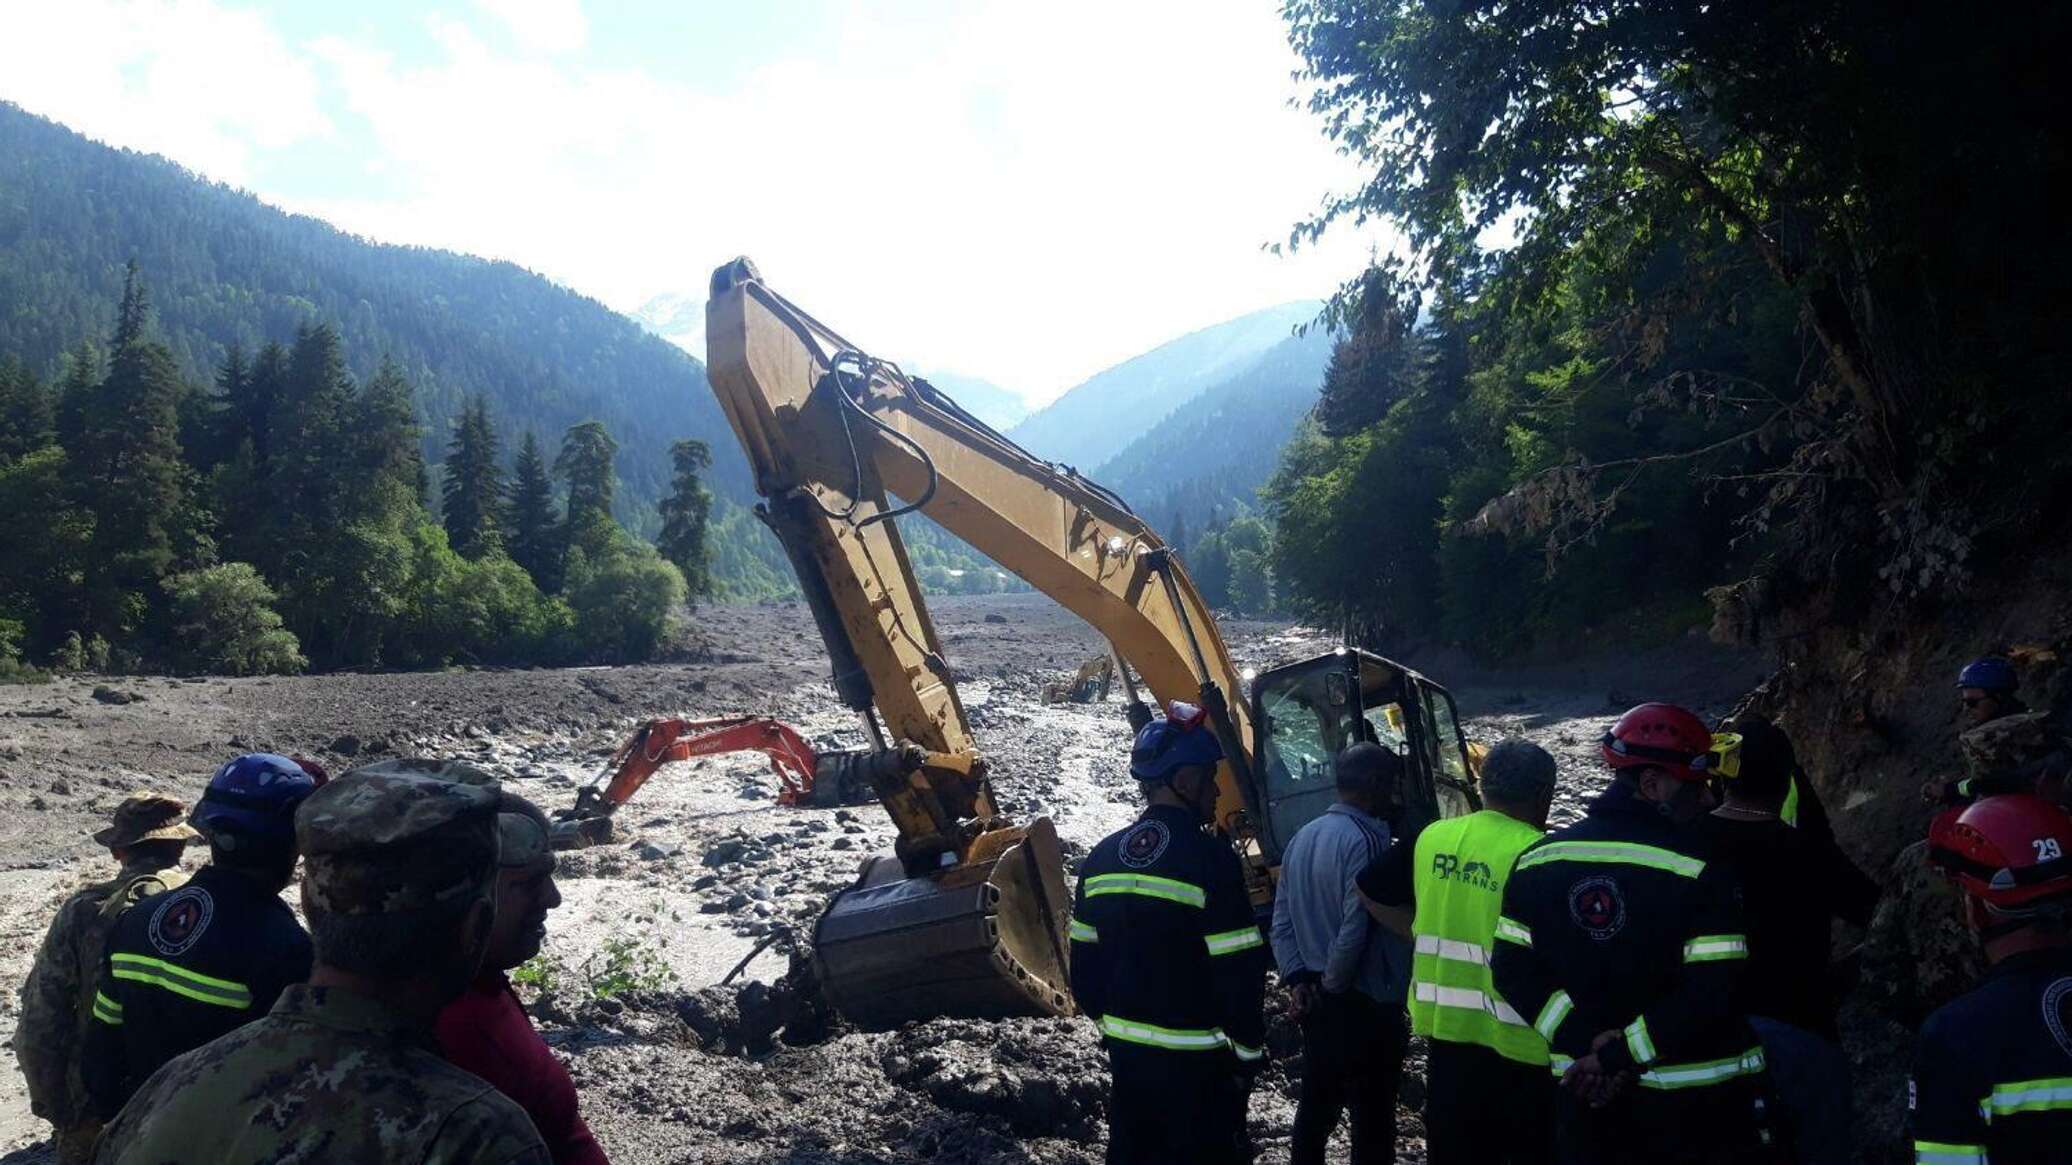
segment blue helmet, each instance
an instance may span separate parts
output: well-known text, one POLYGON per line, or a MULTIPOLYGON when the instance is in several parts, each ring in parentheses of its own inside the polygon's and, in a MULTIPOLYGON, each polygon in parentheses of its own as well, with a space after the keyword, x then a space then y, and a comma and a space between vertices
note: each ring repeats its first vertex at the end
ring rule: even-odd
POLYGON ((221 849, 279 849, 293 845, 295 809, 316 789, 316 781, 298 763, 286 757, 268 753, 250 753, 226 762, 217 772, 190 816, 190 823, 221 849))
POLYGON ((2014 665, 2004 657, 1986 656, 1966 665, 1961 671, 1957 681, 1957 688, 1976 688, 1988 691, 2013 691, 2018 685, 2014 665))
POLYGON ((1192 712, 1192 717, 1175 716, 1154 720, 1137 734, 1132 751, 1131 775, 1141 781, 1169 781, 1179 769, 1190 766, 1213 766, 1224 758, 1224 753, 1218 738, 1199 711, 1177 702, 1173 710, 1192 712))

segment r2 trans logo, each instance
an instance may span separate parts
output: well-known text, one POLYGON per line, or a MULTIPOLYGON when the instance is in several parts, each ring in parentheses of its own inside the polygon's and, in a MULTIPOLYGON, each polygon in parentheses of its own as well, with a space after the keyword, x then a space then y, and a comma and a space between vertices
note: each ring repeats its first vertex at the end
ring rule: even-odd
POLYGON ((1435 853, 1432 862, 1432 875, 1442 881, 1453 880, 1468 886, 1500 893, 1503 885, 1488 862, 1479 861, 1462 862, 1459 855, 1451 853, 1435 853))

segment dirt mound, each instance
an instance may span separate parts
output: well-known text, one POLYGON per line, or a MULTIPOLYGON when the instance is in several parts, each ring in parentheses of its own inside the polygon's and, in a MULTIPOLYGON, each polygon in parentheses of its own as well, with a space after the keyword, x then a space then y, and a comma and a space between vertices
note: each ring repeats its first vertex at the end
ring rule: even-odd
POLYGON ((729 1053, 740 1037, 732 1001, 705 990, 673 999, 636 998, 603 1024, 551 1035, 574 1054, 571 1067, 594 1123, 609 1124, 608 1147, 619 1161, 784 1162, 806 1163, 977 1162, 1083 1163, 1100 1160, 1104 1066, 1098 1042, 1086 1024, 1065 1020, 931 1021, 890 1033, 845 1033, 804 1048, 777 1042, 765 1056, 729 1053))

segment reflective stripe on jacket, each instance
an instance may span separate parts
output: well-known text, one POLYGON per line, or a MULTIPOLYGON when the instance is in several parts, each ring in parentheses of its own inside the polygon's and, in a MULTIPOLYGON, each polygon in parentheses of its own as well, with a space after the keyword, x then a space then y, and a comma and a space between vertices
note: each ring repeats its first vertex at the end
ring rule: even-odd
POLYGON ((1522 852, 1506 885, 1492 953, 1492 974, 1498 991, 1550 1043, 1555 1071, 1588 1054, 1599 1032, 1620 1033, 1597 1053, 1607 1071, 1640 1068, 1642 1087, 1669 1090, 1715 1085, 1761 1073, 1763 1052, 1735 1003, 1748 949, 1731 881, 1690 851, 1691 839, 1627 786, 1616 784, 1592 803, 1585 818, 1522 852))
POLYGON ((310 940, 280 897, 243 874, 209 865, 180 888, 144 900, 121 916, 108 937, 81 1063, 82 1077, 96 1117, 110 1120, 143 1081, 172 1057, 211 1041, 265 1014, 286 986, 306 980, 313 964, 310 940))
POLYGON ((1910 1094, 1909 1128, 1917 1163, 1944 1165, 2035 1165, 2064 1162, 2072 1139, 2072 1017, 2072 949, 2028 951, 1997 962, 1977 988, 1934 1013, 1921 1030, 1910 1094))
POLYGON ((1254 920, 1237 856, 1228 844, 1205 833, 1187 810, 1154 805, 1132 826, 1099 842, 1083 862, 1069 932, 1072 947, 1071 980, 1076 1001, 1108 1040, 1182 1053, 1229 1052, 1243 1061, 1264 1056, 1263 996, 1267 946, 1254 920))

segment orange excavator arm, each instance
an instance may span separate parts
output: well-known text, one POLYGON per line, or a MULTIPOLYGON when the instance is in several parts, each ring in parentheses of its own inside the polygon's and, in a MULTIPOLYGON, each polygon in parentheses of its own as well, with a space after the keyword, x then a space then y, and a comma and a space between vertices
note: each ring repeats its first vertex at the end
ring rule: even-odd
POLYGON ((594 780, 579 790, 573 809, 558 813, 552 839, 558 848, 576 848, 600 844, 611 839, 611 816, 638 792, 656 772, 670 763, 749 750, 765 754, 780 784, 779 805, 833 805, 868 800, 875 755, 840 750, 818 751, 793 727, 771 718, 741 715, 701 719, 657 718, 642 724, 614 754, 594 780))
POLYGON ((781 785, 779 804, 794 805, 811 799, 819 759, 814 749, 794 728, 768 717, 737 716, 696 720, 665 718, 647 721, 613 756, 607 766, 608 779, 598 800, 613 809, 626 803, 659 768, 671 763, 741 751, 763 751, 781 785))

